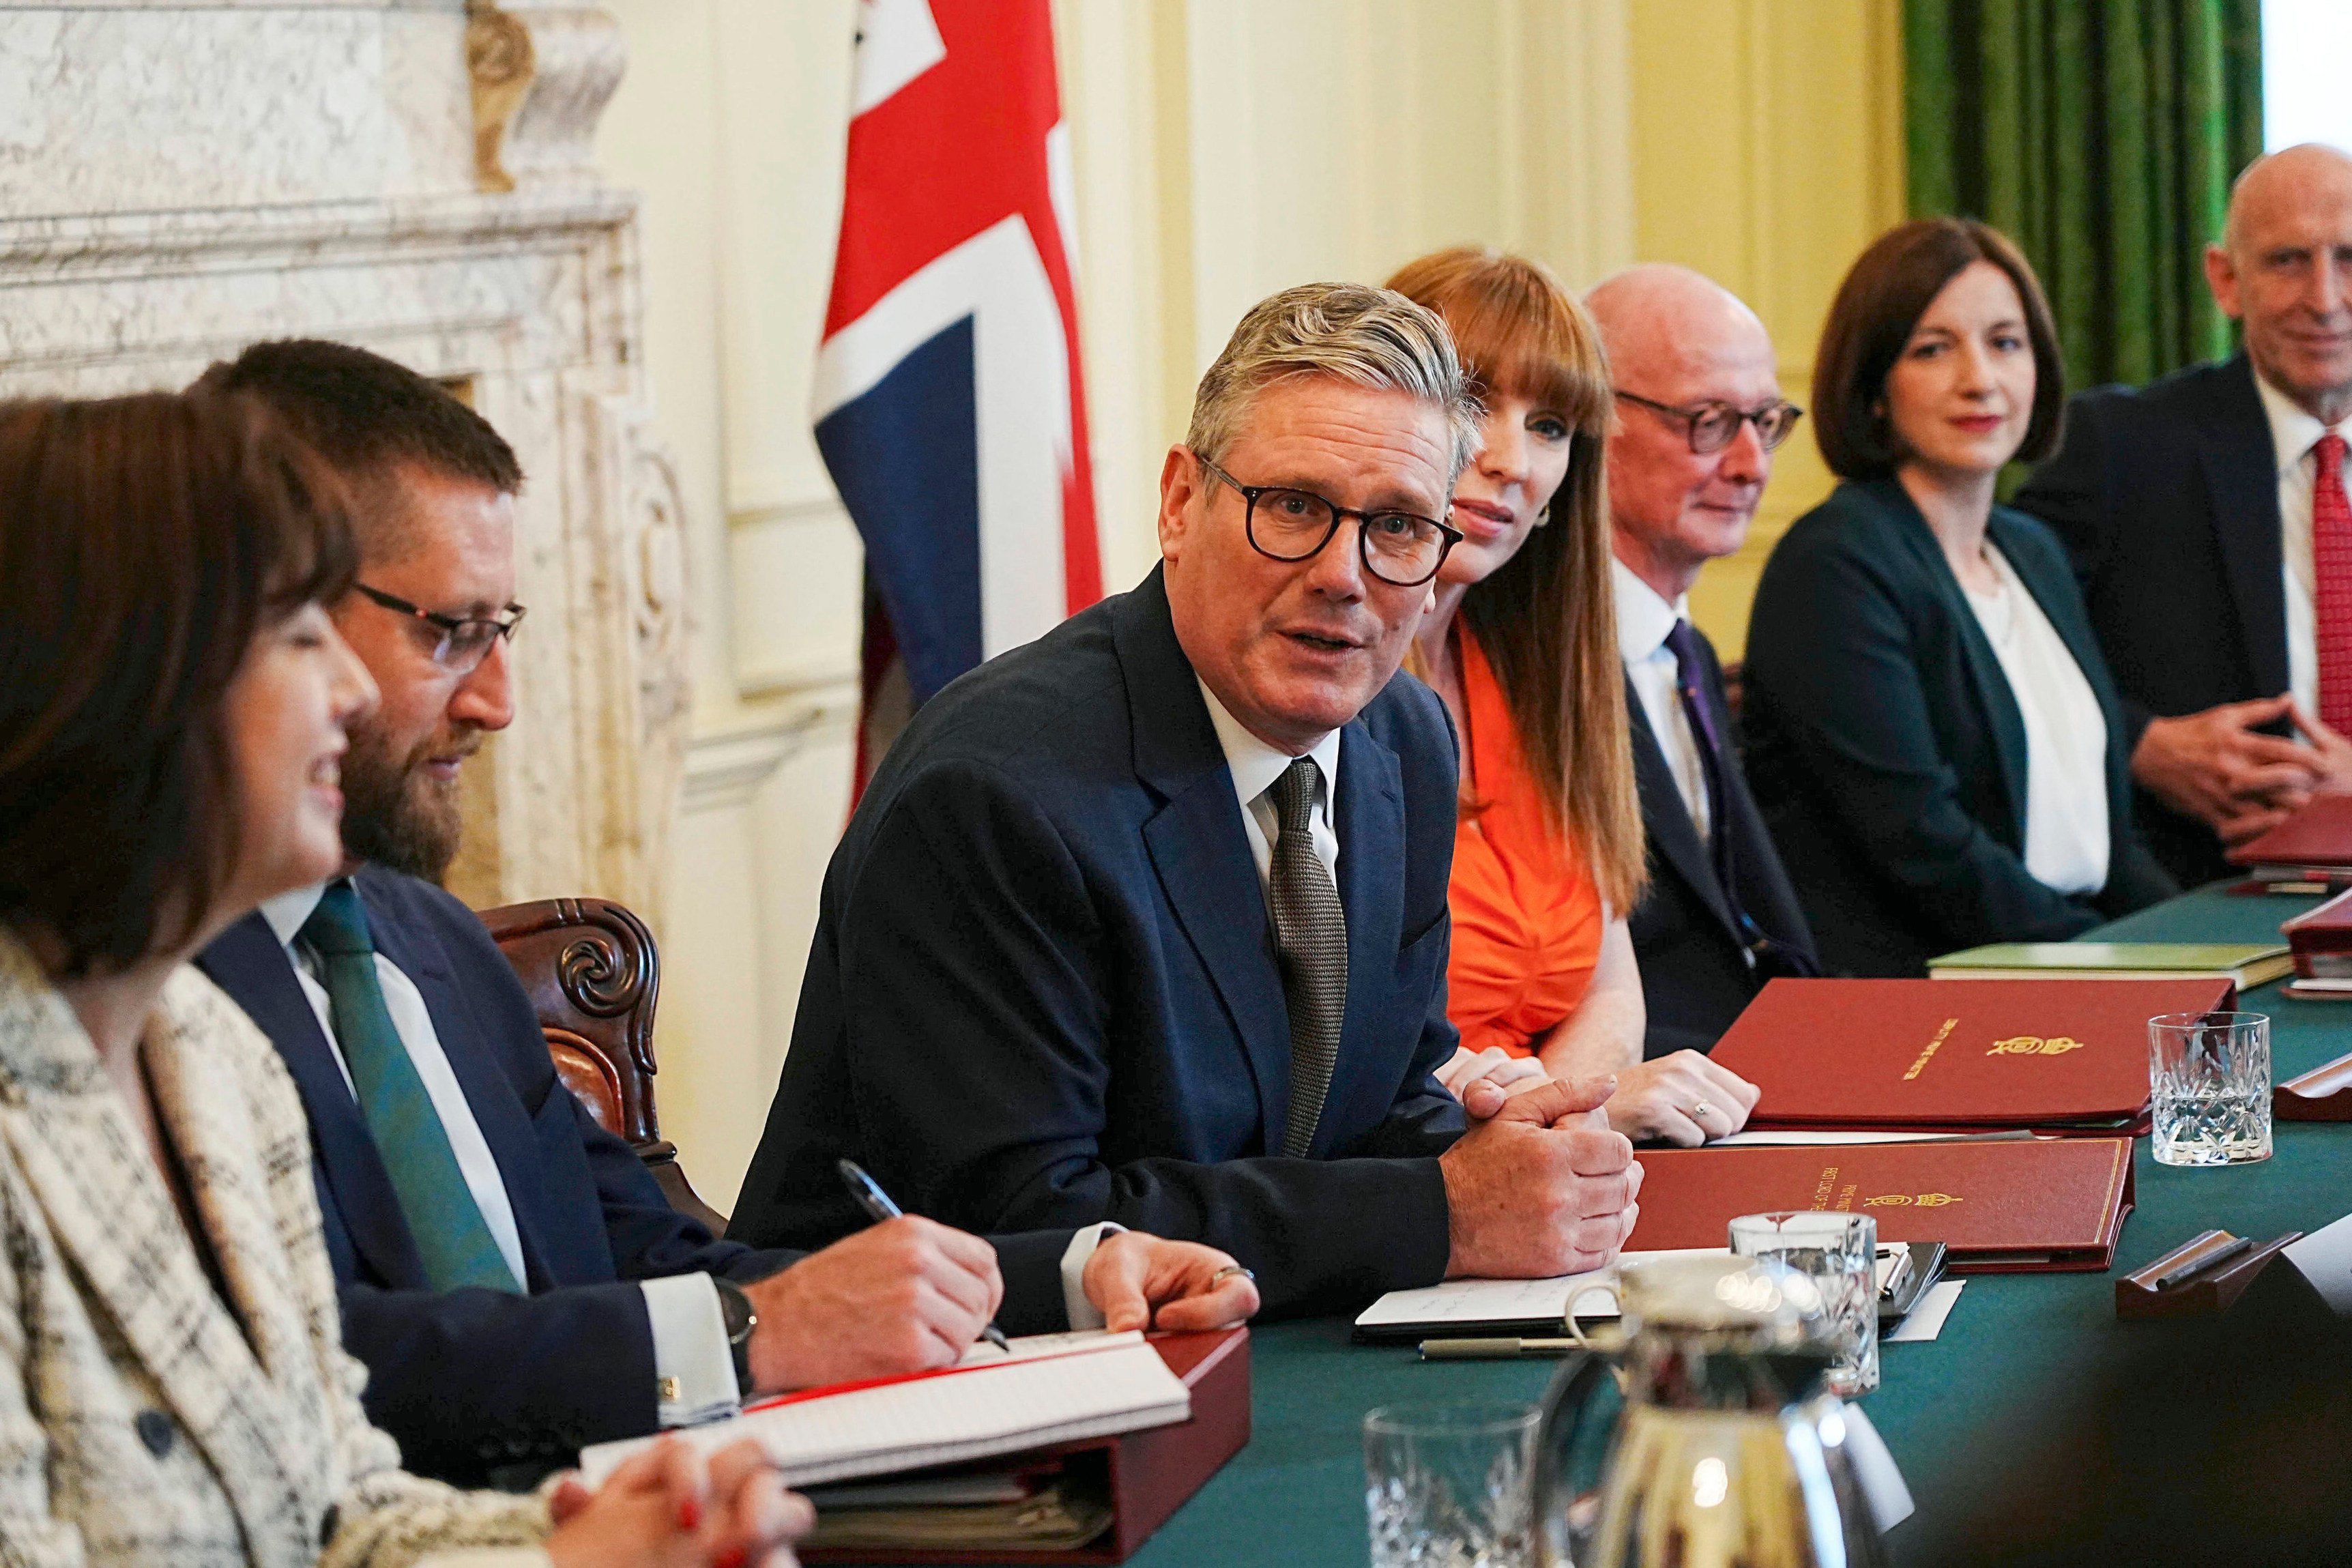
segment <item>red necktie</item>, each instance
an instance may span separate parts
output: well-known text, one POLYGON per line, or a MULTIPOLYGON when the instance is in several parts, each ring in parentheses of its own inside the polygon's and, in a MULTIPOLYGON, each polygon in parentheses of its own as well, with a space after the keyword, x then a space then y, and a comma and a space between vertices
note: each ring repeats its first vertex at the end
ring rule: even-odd
POLYGON ((2312 508, 2320 720, 2336 730, 2352 733, 2352 504, 2344 486, 2345 437, 2330 430, 2314 446, 2316 467, 2312 508))

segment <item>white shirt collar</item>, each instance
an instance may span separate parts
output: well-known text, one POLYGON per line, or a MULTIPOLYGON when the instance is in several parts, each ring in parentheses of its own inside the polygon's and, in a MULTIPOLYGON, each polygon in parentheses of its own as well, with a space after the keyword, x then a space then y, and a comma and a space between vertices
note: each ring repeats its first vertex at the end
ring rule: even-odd
POLYGON ((281 946, 289 948, 322 898, 330 882, 322 882, 278 895, 261 903, 259 910, 281 946))
POLYGON ((2294 402, 2287 395, 2276 388, 2257 372, 2253 378, 2271 428, 2277 470, 2283 476, 2297 469, 2313 447, 2330 428, 2352 441, 2352 416, 2329 427, 2294 402))
MULTIPOLYGON (((1265 743, 1239 722, 1196 674, 1200 689, 1234 782, 1237 796, 1245 805, 1268 789, 1295 758, 1265 743)), ((1323 799, 1328 803, 1336 802, 1336 780, 1341 732, 1336 729, 1328 732, 1306 753, 1315 761, 1323 784, 1323 799)))
POLYGON ((1611 563, 1615 598, 1617 633, 1622 658, 1628 664, 1639 664, 1656 654, 1678 622, 1687 617, 1687 595, 1669 604, 1651 585, 1612 555, 1611 563))

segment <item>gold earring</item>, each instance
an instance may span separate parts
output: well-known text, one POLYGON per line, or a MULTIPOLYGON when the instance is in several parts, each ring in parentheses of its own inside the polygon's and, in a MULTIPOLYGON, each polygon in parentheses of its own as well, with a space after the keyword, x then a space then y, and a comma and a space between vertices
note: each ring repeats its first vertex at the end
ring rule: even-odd
POLYGON ((1547 525, 1550 518, 1550 508, 1548 502, 1537 514, 1532 526, 1539 528, 1547 525))

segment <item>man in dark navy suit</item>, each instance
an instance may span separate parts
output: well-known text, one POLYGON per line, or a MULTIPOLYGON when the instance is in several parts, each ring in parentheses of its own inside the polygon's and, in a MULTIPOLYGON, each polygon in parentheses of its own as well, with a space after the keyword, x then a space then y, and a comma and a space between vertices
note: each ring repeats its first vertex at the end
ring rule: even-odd
POLYGON ((529 999, 479 921, 435 884, 457 847, 457 780, 464 761, 512 718, 504 648, 516 626, 512 500, 521 477, 511 452, 488 424, 430 382, 369 353, 326 342, 259 344, 205 380, 268 402, 348 482, 363 558, 358 588, 332 613, 382 693, 343 762, 348 876, 275 900, 216 940, 198 962, 269 1034, 295 1079, 310 1120, 326 1239, 342 1296, 345 1345, 370 1367, 369 1414, 399 1439, 410 1468, 464 1480, 524 1476, 565 1461, 582 1444, 680 1424, 761 1392, 939 1366, 961 1355, 993 1315, 1017 1332, 1113 1320, 1189 1327, 1246 1317, 1255 1295, 1224 1254, 1134 1234, 1074 1247, 1070 1230, 985 1240, 919 1217, 873 1226, 809 1257, 723 1242, 671 1208, 630 1147, 599 1127, 558 1079, 529 999))
POLYGON ((1141 584, 952 683, 920 711, 877 772, 828 870, 791 1053, 730 1235, 761 1244, 821 1245, 855 1226, 856 1212, 814 1176, 848 1155, 931 1214, 980 1229, 1124 1223, 1215 1244, 1255 1269, 1270 1311, 1330 1311, 1451 1275, 1550 1276, 1612 1257, 1634 1218, 1631 1144, 1592 1117, 1609 1085, 1548 1083, 1509 1100, 1487 1086, 1475 1125, 1431 1074, 1455 1048, 1444 1007, 1456 752, 1442 706, 1397 669, 1453 532, 1440 521, 1476 430, 1453 347, 1437 318, 1387 289, 1310 284, 1254 308, 1202 383, 1186 443, 1171 449, 1161 474, 1160 566, 1141 584))
POLYGON ((2102 648, 2122 694, 2140 824, 2150 848, 2181 883, 2193 885, 2228 871, 2222 850, 2273 826, 2314 792, 2352 792, 2352 539, 2344 453, 2352 431, 2352 155, 2315 143, 2285 150, 2249 165, 2233 191, 2224 237, 2205 253, 2208 281, 2223 312, 2243 324, 2244 351, 2224 363, 2193 367, 2139 389, 2104 387, 2077 395, 2067 409, 2064 444, 2017 496, 2015 505, 2047 521, 2069 546, 2102 648))
MULTIPOLYGON (((1687 620, 1687 595, 1706 563, 1740 550, 1770 475, 1773 451, 1800 417, 1780 393, 1773 346, 1762 323, 1742 301, 1704 276, 1681 267, 1653 263, 1627 269, 1596 285, 1586 301, 1601 331, 1621 399, 1607 453, 1617 622, 1626 675, 1635 771, 1654 874, 1649 891, 1629 918, 1647 1005, 1646 1056, 1708 1050, 1770 977, 1819 973, 1807 921, 1745 780, 1715 648, 1687 620)), ((1759 1091, 1724 1068, 1706 1097, 1745 1116, 1759 1091)))

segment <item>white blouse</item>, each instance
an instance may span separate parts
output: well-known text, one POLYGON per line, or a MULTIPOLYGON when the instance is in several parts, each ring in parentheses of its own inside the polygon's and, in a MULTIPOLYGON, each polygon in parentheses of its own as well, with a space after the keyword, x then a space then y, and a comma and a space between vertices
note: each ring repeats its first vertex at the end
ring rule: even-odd
POLYGON ((1991 595, 1966 590, 1971 607, 1994 650, 2022 719, 2028 745, 2027 792, 2023 860, 2030 874, 2056 891, 2067 894, 2096 892, 2107 879, 2111 840, 2105 770, 2107 733, 2105 717, 2086 678, 2043 611, 2001 552, 1988 541, 1983 552, 2000 580, 1991 595))

